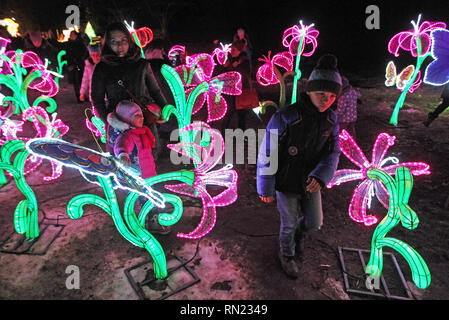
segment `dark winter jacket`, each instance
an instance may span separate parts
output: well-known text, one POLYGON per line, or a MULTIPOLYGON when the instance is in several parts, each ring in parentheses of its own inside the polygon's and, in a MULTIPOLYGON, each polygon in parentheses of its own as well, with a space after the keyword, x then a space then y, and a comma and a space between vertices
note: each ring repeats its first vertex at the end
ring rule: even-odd
POLYGON ((93 104, 102 119, 106 121, 107 114, 115 110, 116 105, 122 100, 132 100, 127 91, 118 84, 118 80, 122 80, 127 88, 142 104, 147 105, 151 103, 155 103, 162 108, 167 104, 165 97, 161 94, 160 89, 156 81, 148 60, 140 58, 136 61, 128 61, 118 64, 108 64, 102 61, 96 65, 92 78, 91 89, 91 96, 93 104), (107 104, 105 100, 106 95, 107 104))
POLYGON ((32 51, 36 53, 44 64, 46 59, 50 60, 49 61, 48 69, 55 71, 58 65, 57 62, 57 48, 50 44, 47 39, 42 39, 42 43, 39 47, 35 47, 29 36, 25 36, 23 44, 23 51, 32 51))
POLYGON ((314 177, 323 187, 329 183, 337 169, 340 151, 338 136, 339 129, 337 113, 329 109, 321 114, 310 100, 309 95, 301 94, 300 99, 297 103, 282 108, 274 114, 267 126, 267 131, 259 153, 257 169, 257 186, 258 194, 262 196, 274 196, 275 190, 304 195, 307 177, 314 177), (262 170, 270 166, 266 161, 274 152, 278 153, 278 163, 277 172, 270 174, 264 174, 262 170), (277 144, 270 146, 270 132, 277 139, 277 144))
POLYGON ((250 65, 246 52, 242 52, 236 57, 232 57, 232 55, 228 53, 228 58, 225 64, 225 72, 228 71, 236 71, 240 73, 242 77, 242 89, 246 89, 250 88, 250 65), (236 67, 232 65, 235 61, 236 62, 238 63, 236 67))
POLYGON ((89 56, 87 48, 82 40, 79 37, 75 40, 70 40, 65 44, 66 53, 67 65, 71 72, 75 68, 82 70, 84 69, 84 62, 89 56))

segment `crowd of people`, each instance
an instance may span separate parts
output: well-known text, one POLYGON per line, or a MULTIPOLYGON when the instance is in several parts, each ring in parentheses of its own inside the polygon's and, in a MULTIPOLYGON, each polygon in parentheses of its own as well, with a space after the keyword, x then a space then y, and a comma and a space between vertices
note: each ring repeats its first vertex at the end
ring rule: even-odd
MULTIPOLYGON (((337 168, 340 152, 338 135, 344 128, 355 138, 356 132, 357 108, 361 98, 360 92, 351 86, 348 79, 339 73, 337 57, 327 54, 321 57, 305 83, 305 90, 299 94, 298 101, 277 111, 268 122, 266 134, 258 157, 257 170, 257 191, 261 200, 266 203, 276 202, 280 214, 279 259, 283 270, 290 277, 297 277, 299 272, 297 262, 302 260, 305 233, 320 229, 324 221, 321 201, 321 191, 332 178, 337 168), (267 160, 274 151, 278 153, 279 163, 277 173, 268 173, 263 170, 270 166, 267 160), (275 145, 269 141, 278 141, 275 145)), ((73 86, 76 102, 90 102, 107 126, 107 151, 114 155, 126 166, 132 168, 144 178, 156 175, 157 171, 158 150, 160 146, 158 127, 165 122, 161 115, 161 110, 168 102, 169 97, 160 74, 160 68, 167 59, 164 46, 156 40, 143 58, 141 52, 124 24, 118 22, 108 25, 101 43, 90 44, 81 33, 73 31, 68 42, 60 43, 52 39, 44 39, 39 29, 33 29, 20 41, 11 42, 10 50, 21 49, 36 52, 42 60, 56 61, 56 53, 62 49, 67 51, 67 72, 69 81, 73 86)), ((223 68, 229 71, 238 71, 242 76, 242 91, 253 87, 253 46, 245 30, 239 28, 234 36, 230 52, 223 68)), ((228 100, 228 111, 222 123, 222 130, 229 128, 232 117, 237 114, 239 129, 246 130, 249 109, 241 109, 237 106, 235 96, 228 100)), ((157 212, 148 216, 147 226, 152 233, 166 234, 170 232, 168 228, 157 224, 157 212)), ((444 102, 438 110, 430 114, 426 123, 427 127, 447 105, 447 91, 445 89, 444 102)))

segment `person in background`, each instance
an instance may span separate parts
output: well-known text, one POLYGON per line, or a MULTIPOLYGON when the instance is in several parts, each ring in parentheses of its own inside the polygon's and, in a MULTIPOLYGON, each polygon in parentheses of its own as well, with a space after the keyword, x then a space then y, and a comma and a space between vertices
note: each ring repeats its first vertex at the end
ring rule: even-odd
POLYGON ((441 95, 442 100, 441 104, 436 107, 435 110, 429 113, 427 119, 423 122, 426 127, 427 127, 444 111, 449 107, 449 83, 447 84, 446 84, 441 95))
MULTIPOLYGON (((235 40, 232 44, 230 53, 224 65, 225 71, 236 71, 240 73, 242 77, 242 90, 250 88, 250 72, 249 61, 245 50, 246 46, 245 42, 242 40, 235 40)), ((245 109, 239 110, 236 109, 236 101, 235 96, 227 100, 228 102, 228 110, 223 120, 222 127, 223 135, 225 129, 229 127, 233 114, 237 112, 238 120, 238 127, 244 131, 246 130, 246 119, 249 111, 245 109)))
MULTIPOLYGON (((149 61, 142 58, 140 49, 134 41, 131 35, 124 24, 120 22, 116 22, 109 25, 106 30, 104 38, 105 42, 102 49, 101 60, 96 66, 92 75, 91 90, 92 103, 102 120, 106 123, 107 116, 110 112, 114 111, 118 103, 123 100, 132 100, 142 108, 151 105, 160 109, 165 106, 167 102, 160 89, 152 71, 149 61)), ((150 118, 145 117, 145 126, 149 127, 156 139, 155 158, 156 160, 160 146, 156 121, 163 121, 163 119, 154 117, 150 118)))
POLYGON ((88 46, 88 51, 90 56, 85 61, 83 76, 81 85, 80 90, 80 98, 79 96, 80 101, 85 102, 87 97, 90 102, 91 100, 91 85, 92 75, 94 71, 96 65, 100 62, 101 58, 101 48, 99 43, 88 46))
POLYGON ((357 118, 357 110, 359 99, 361 96, 360 92, 352 87, 346 77, 342 76, 342 91, 340 96, 338 100, 336 112, 339 120, 340 132, 344 129, 356 140, 356 133, 355 126, 357 118))
POLYGON ((56 72, 57 64, 57 48, 50 44, 50 42, 42 37, 42 33, 38 27, 35 27, 30 30, 30 32, 24 37, 23 48, 24 51, 32 51, 36 53, 44 64, 46 58, 48 61, 48 69, 56 72))
POLYGON ((252 60, 253 46, 250 40, 248 35, 243 28, 238 28, 236 34, 234 34, 233 38, 233 42, 237 40, 243 40, 245 43, 245 51, 249 62, 250 74, 252 75, 253 68, 252 67, 252 60))
POLYGON ((328 184, 333 177, 337 168, 340 154, 338 116, 330 108, 340 93, 342 84, 341 77, 337 68, 337 60, 335 56, 328 54, 320 58, 308 79, 305 93, 301 93, 298 101, 277 111, 269 121, 264 139, 261 145, 257 162, 257 191, 261 200, 266 203, 273 203, 276 197, 278 210, 280 214, 279 257, 282 269, 289 277, 298 278, 299 269, 295 261, 295 257, 302 261, 304 250, 304 236, 306 232, 316 231, 320 229, 323 223, 323 215, 320 191, 328 184), (298 206, 300 207, 304 217, 299 217, 298 206))
POLYGON ((76 31, 71 31, 69 40, 66 44, 67 69, 69 73, 69 82, 73 84, 74 92, 78 103, 82 102, 80 99, 80 90, 84 69, 85 60, 89 55, 86 47, 82 39, 81 39, 76 31))

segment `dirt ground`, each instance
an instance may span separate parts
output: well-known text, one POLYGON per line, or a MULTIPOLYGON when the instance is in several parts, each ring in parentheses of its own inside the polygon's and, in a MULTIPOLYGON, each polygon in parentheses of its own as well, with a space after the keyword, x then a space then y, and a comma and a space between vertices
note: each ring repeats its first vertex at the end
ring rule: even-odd
MULTIPOLYGON (((165 298, 169 300, 245 300, 249 299, 280 300, 361 300, 386 298, 346 292, 338 248, 352 248, 370 250, 371 239, 375 226, 366 227, 351 220, 347 212, 352 193, 358 182, 348 183, 323 191, 324 224, 321 230, 306 237, 305 262, 301 266, 301 274, 297 280, 288 279, 282 271, 277 257, 278 247, 279 217, 275 205, 262 204, 256 193, 255 165, 235 165, 239 174, 238 199, 233 205, 217 208, 217 222, 213 230, 202 240, 186 240, 175 237, 177 232, 191 232, 201 219, 201 209, 196 202, 186 199, 183 217, 173 228, 173 233, 156 237, 166 252, 169 267, 180 263, 171 256, 176 255, 185 260, 192 274, 182 266, 169 276, 168 287, 158 290, 145 285, 140 293, 149 299, 158 299, 197 279, 201 280, 165 298)), ((44 254, 12 254, 7 252, 20 237, 14 234, 13 219, 14 208, 23 197, 12 181, 0 189, 1 216, 0 221, 0 299, 60 300, 87 299, 109 300, 113 299, 136 300, 140 298, 128 279, 125 270, 138 283, 151 276, 152 264, 150 255, 143 249, 134 246, 122 237, 107 213, 94 206, 87 206, 83 217, 77 220, 68 219, 65 206, 75 195, 86 193, 102 195, 101 188, 84 180, 75 169, 65 168, 62 176, 54 182, 44 182, 41 177, 51 171, 47 161, 26 178, 36 195, 43 227, 49 225, 31 252, 38 253, 57 235, 44 254), (67 289, 66 282, 74 265, 78 268, 80 276, 80 289, 67 289)), ((384 131, 396 137, 395 145, 391 147, 387 156, 397 156, 401 161, 423 161, 431 165, 431 175, 415 177, 409 205, 417 212, 420 222, 416 230, 408 230, 399 225, 389 234, 409 244, 421 254, 429 267, 432 277, 430 286, 426 290, 417 289, 412 282, 410 269, 406 261, 396 251, 395 256, 411 291, 412 299, 449 299, 447 271, 449 267, 448 239, 449 171, 446 163, 449 153, 449 114, 443 114, 427 129, 422 124, 427 112, 439 103, 440 88, 424 86, 408 96, 404 107, 399 114, 399 126, 393 127, 387 123, 400 91, 384 87, 382 79, 361 79, 350 75, 351 82, 361 90, 363 103, 359 108, 359 118, 357 124, 357 142, 370 160, 372 147, 378 134, 384 131)), ((63 81, 61 91, 55 98, 58 104, 58 116, 72 127, 64 140, 97 149, 91 136, 84 126, 84 110, 87 104, 76 104, 71 86, 63 81)), ((343 258, 351 285, 363 289, 361 264, 348 252, 343 258)), ((392 292, 399 296, 406 296, 391 261, 385 258, 384 276, 392 292)), ((264 128, 271 113, 259 119, 252 114, 249 118, 249 126, 264 128)), ((158 161, 158 172, 165 172, 173 168, 167 155, 158 161)), ((261 98, 275 99, 276 89, 260 89, 261 98)), ((377 204, 373 206, 373 213, 381 220, 387 211, 377 204)), ((339 168, 354 168, 342 154, 339 168)), ((126 194, 119 191, 119 198, 123 200, 126 194)))

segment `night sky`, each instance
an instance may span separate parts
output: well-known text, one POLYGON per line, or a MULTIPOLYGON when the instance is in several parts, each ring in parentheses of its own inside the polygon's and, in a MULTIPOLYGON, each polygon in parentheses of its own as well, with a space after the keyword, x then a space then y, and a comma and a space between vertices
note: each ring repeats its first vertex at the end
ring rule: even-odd
POLYGON ((242 27, 247 31, 253 44, 255 58, 266 55, 270 49, 274 54, 285 50, 281 43, 283 31, 302 20, 306 24, 314 23, 320 34, 318 38, 318 49, 312 57, 303 59, 304 66, 313 65, 321 54, 329 52, 335 54, 339 59, 339 67, 344 70, 356 72, 362 75, 381 74, 387 63, 393 56, 387 52, 388 41, 394 34, 413 28, 409 21, 417 19, 419 13, 423 14, 423 20, 446 22, 449 26, 449 0, 426 0, 421 2, 401 1, 371 1, 365 0, 351 1, 333 0, 293 1, 289 0, 261 1, 230 0, 224 1, 199 0, 183 1, 168 0, 126 1, 115 0, 101 1, 86 0, 74 1, 48 1, 0 0, 4 5, 3 15, 7 16, 11 9, 17 20, 21 19, 26 24, 39 24, 42 29, 63 29, 67 15, 65 9, 67 5, 74 4, 79 6, 81 13, 81 24, 91 21, 97 33, 101 34, 108 23, 121 18, 129 21, 134 20, 136 27, 147 26, 153 29, 160 29, 160 19, 167 8, 170 15, 168 26, 168 43, 173 44, 181 44, 197 42, 211 43, 215 39, 229 43, 237 28, 242 27), (380 10, 380 30, 369 30, 364 26, 368 16, 365 12, 367 5, 377 5, 380 10))

